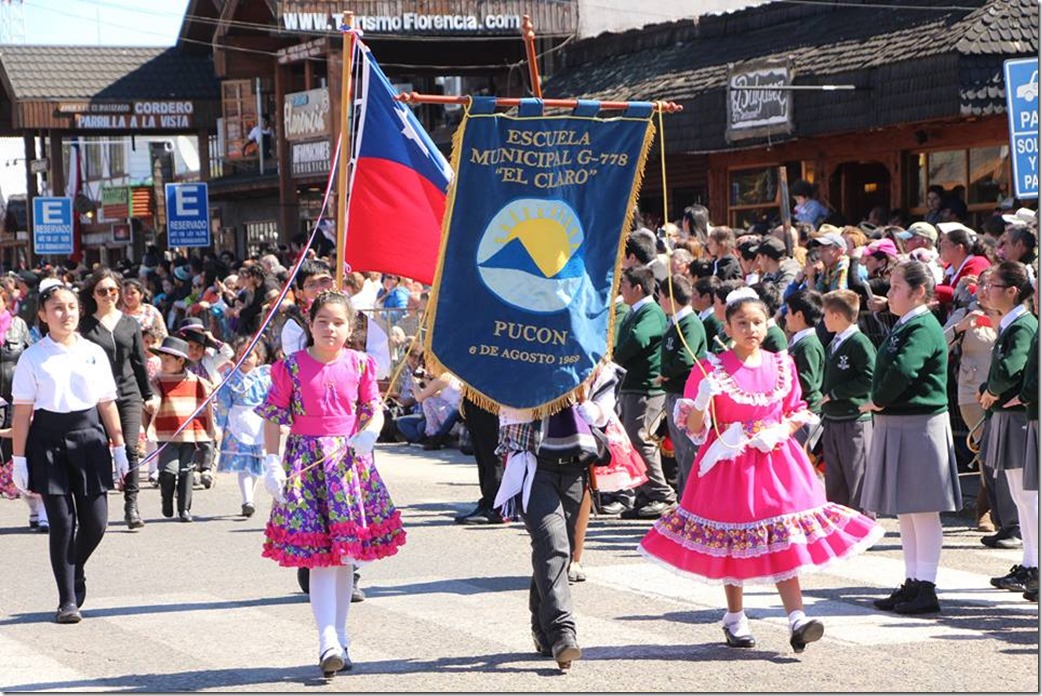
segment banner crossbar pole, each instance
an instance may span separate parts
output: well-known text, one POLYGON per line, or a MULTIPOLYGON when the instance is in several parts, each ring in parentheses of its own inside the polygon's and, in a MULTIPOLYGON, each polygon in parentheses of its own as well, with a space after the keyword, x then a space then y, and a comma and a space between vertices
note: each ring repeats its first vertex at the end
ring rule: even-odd
MULTIPOLYGON (((415 92, 399 94, 396 99, 404 103, 415 104, 457 104, 470 105, 471 97, 467 95, 454 96, 447 95, 420 94, 415 92)), ((543 107, 554 108, 575 108, 580 102, 575 99, 542 99, 543 107)), ((676 113, 683 110, 683 106, 672 101, 657 101, 652 103, 654 112, 676 113)), ((598 103, 601 110, 626 110, 634 106, 645 102, 636 102, 602 101, 598 103)), ((496 98, 496 107, 510 108, 519 106, 522 100, 518 98, 496 98)))

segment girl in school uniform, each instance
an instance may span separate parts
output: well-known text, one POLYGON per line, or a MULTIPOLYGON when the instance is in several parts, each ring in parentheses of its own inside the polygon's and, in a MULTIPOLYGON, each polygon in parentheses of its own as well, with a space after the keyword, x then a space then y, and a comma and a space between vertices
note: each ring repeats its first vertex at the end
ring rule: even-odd
POLYGON ((873 601, 877 608, 904 614, 920 614, 940 611, 935 584, 943 540, 939 512, 961 510, 962 502, 948 411, 947 386, 948 350, 941 325, 929 310, 935 282, 932 272, 921 262, 909 261, 899 264, 892 273, 888 299, 890 312, 900 317, 876 354, 870 401, 858 408, 863 413, 873 413, 873 433, 863 482, 861 508, 898 517, 907 580, 887 598, 873 601))
POLYGON ((264 485, 275 500, 266 529, 262 555, 285 567, 310 568, 309 600, 319 633, 319 664, 326 679, 351 666, 346 622, 353 588, 353 565, 393 555, 407 539, 401 519, 373 463, 372 451, 383 425, 383 413, 377 383, 375 358, 344 347, 351 335, 355 313, 346 294, 325 291, 317 296, 309 309, 310 333, 309 346, 272 365, 272 389, 256 412, 267 420, 264 426, 265 464, 264 485), (280 425, 289 427, 284 457, 280 457, 280 425))
POLYGON ((1019 398, 1033 337, 1038 329, 1038 323, 1025 304, 1031 293, 1026 267, 1018 262, 1006 261, 993 268, 982 291, 986 294, 988 306, 1001 316, 997 327, 998 337, 993 347, 987 382, 981 385, 979 403, 989 417, 985 450, 985 464, 1006 477, 1012 499, 1016 506, 1023 540, 1023 555, 1021 563, 1013 566, 1008 574, 991 580, 992 586, 1024 593, 1028 580, 1038 580, 1038 490, 1026 490, 1024 483, 1027 441, 1025 435, 1028 423, 1026 409, 1019 398))
MULTIPOLYGON (((1025 466, 1023 476, 1023 486, 1026 491, 1034 491, 1036 495, 1039 489, 1039 395, 1038 330, 1036 329, 1029 350, 1019 400, 1026 407, 1027 422, 1025 452, 1025 466)), ((1025 584, 1024 598, 1030 601, 1038 602, 1039 582, 1037 572, 1025 584)), ((1036 280, 1035 297, 1035 311, 1038 312, 1038 291, 1036 280)), ((1038 537, 1034 538, 1036 559, 1038 551, 1038 537)))
POLYGON ((47 336, 24 351, 15 370, 12 389, 14 405, 13 440, 14 479, 20 489, 40 493, 50 521, 49 547, 51 564, 60 597, 56 618, 57 623, 76 623, 83 619, 79 609, 86 597, 85 564, 104 536, 108 517, 107 492, 114 486, 113 462, 116 470, 116 486, 120 485, 129 465, 116 403, 117 389, 104 349, 80 336, 76 330, 80 317, 78 297, 73 290, 56 280, 41 282, 39 318, 47 326, 47 336))

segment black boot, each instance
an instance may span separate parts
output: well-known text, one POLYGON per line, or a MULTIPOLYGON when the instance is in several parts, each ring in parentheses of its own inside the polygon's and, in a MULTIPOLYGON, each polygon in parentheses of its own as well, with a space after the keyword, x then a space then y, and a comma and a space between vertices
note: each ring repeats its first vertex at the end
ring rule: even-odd
POLYGON ((177 506, 180 520, 183 522, 192 522, 191 507, 193 491, 193 472, 190 470, 180 472, 177 481, 177 506))
POLYGON ((85 601, 86 591, 85 577, 81 569, 77 568, 74 580, 74 591, 76 604, 78 608, 82 607, 85 601))
POLYGON ((125 510, 125 521, 129 529, 138 529, 144 526, 144 523, 140 516, 136 499, 125 501, 124 512, 125 510))
POLYGON ((918 581, 918 590, 914 598, 900 603, 893 610, 899 614, 910 615, 940 612, 940 607, 936 592, 936 584, 928 581, 918 581))
POLYGON ((162 506, 162 515, 167 518, 172 518, 174 514, 174 495, 177 484, 177 475, 164 471, 159 473, 159 485, 161 494, 162 506))
POLYGON ((918 581, 914 580, 910 578, 906 578, 905 582, 888 597, 883 599, 879 599, 872 601, 875 607, 882 610, 892 611, 900 603, 914 598, 918 589, 918 581))

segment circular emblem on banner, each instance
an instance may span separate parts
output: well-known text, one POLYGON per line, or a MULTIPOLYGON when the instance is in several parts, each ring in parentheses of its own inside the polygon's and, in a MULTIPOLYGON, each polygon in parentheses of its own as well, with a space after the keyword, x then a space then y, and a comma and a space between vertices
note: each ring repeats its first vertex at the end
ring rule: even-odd
POLYGON ((585 238, 578 215, 566 202, 558 200, 523 198, 512 201, 501 208, 488 224, 478 246, 477 263, 482 280, 500 299, 519 308, 535 312, 554 312, 566 309, 582 285, 586 270, 579 250, 585 238))

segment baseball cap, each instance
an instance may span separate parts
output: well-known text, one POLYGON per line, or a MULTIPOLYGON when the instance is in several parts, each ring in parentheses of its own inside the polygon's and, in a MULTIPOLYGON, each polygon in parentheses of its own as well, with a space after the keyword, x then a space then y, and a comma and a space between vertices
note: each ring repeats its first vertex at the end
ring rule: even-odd
POLYGON ((891 257, 898 257, 899 253, 893 241, 888 238, 871 241, 867 246, 865 252, 867 254, 883 253, 891 257))
POLYGON ((762 241, 756 248, 755 253, 764 255, 773 260, 779 260, 785 257, 785 244, 780 240, 773 237, 768 237, 762 241))
POLYGON ((810 240, 811 244, 825 245, 830 246, 835 246, 843 252, 847 252, 847 244, 845 239, 837 232, 830 232, 814 238, 810 240))
MULTIPOLYGON (((906 230, 902 232, 899 232, 895 235, 902 240, 907 240, 915 236, 917 236, 929 239, 935 245, 938 237, 938 228, 926 221, 919 221, 914 223, 906 230)), ((962 227, 961 223, 940 223, 943 224, 954 224, 962 227)))

